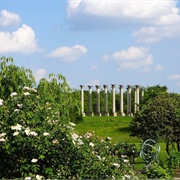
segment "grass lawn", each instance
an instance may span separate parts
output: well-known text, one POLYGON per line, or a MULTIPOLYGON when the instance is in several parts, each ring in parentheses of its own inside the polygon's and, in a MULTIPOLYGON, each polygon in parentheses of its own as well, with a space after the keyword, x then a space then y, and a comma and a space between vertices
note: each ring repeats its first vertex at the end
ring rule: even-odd
MULTIPOLYGON (((77 134, 82 135, 86 133, 87 132, 93 132, 98 136, 102 138, 111 137, 113 143, 118 142, 132 143, 136 145, 136 146, 140 151, 141 145, 141 139, 134 137, 130 137, 130 132, 129 125, 130 121, 131 123, 132 117, 123 117, 119 116, 115 117, 110 117, 112 116, 106 117, 102 116, 102 117, 95 116, 91 117, 87 116, 88 117, 84 117, 84 121, 83 122, 76 125, 75 130, 77 134)), ((161 148, 161 150, 159 154, 158 159, 164 163, 162 164, 166 164, 167 154, 165 150, 165 145, 162 141, 160 144, 161 148)), ((142 169, 142 168, 145 164, 141 158, 139 157, 136 162, 138 164, 136 165, 138 169, 142 169)))

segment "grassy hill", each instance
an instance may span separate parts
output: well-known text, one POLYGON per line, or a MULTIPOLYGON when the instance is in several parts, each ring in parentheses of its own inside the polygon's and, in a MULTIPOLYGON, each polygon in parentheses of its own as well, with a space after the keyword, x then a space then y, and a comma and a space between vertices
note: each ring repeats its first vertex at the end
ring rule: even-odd
MULTIPOLYGON (((141 145, 141 139, 140 139, 136 137, 130 137, 130 132, 129 123, 131 122, 132 118, 133 117, 123 117, 119 116, 115 117, 103 117, 105 116, 99 117, 95 116, 91 117, 87 116, 88 117, 84 117, 84 121, 83 122, 76 125, 75 130, 77 134, 82 135, 86 133, 87 132, 93 132, 98 136, 104 139, 107 137, 111 137, 113 143, 118 142, 132 143, 136 145, 136 146, 140 151, 141 145)), ((167 154, 165 150, 165 144, 162 142, 160 142, 161 150, 158 157, 159 160, 166 164, 167 154)), ((137 164, 142 164, 137 167, 141 169, 144 165, 145 165, 142 159, 139 157, 137 160, 137 164)))

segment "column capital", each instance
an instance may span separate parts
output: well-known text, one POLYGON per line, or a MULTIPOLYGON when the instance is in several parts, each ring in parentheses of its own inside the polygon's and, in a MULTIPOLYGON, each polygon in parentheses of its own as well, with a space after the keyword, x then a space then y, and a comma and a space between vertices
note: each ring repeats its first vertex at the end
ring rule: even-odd
POLYGON ((107 89, 108 87, 108 85, 103 85, 104 89, 107 89))
POLYGON ((140 85, 135 85, 136 88, 140 88, 140 85))
POLYGON ((123 85, 119 85, 119 89, 122 89, 123 87, 123 85))
POLYGON ((100 85, 98 85, 94 86, 98 89, 100 88, 100 85))
POLYGON ((80 85, 81 89, 85 88, 84 87, 84 85, 80 85))
POLYGON ((88 85, 88 88, 91 89, 92 89, 92 85, 88 85))
POLYGON ((131 85, 127 85, 127 89, 131 89, 131 85))
POLYGON ((117 86, 114 84, 111 85, 113 89, 114 88, 117 86))

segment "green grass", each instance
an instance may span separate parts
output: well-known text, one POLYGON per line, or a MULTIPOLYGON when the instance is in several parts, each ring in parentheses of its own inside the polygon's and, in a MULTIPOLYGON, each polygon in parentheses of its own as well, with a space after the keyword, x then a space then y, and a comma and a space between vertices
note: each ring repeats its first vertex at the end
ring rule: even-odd
MULTIPOLYGON (((140 139, 136 137, 130 137, 130 132, 129 123, 131 122, 132 118, 133 117, 123 117, 119 116, 115 117, 101 117, 95 116, 91 117, 87 116, 86 118, 85 116, 83 122, 76 125, 75 130, 77 134, 82 135, 86 133, 87 132, 93 132, 98 136, 103 139, 105 139, 107 137, 111 137, 113 143, 118 142, 132 143, 136 145, 137 149, 139 149, 140 151, 141 145, 141 139, 140 139)), ((165 164, 166 164, 167 154, 165 150, 165 143, 161 142, 160 144, 161 150, 159 154, 158 159, 165 164)), ((145 165, 143 161, 140 157, 138 157, 136 162, 137 162, 136 168, 139 169, 143 169, 141 168, 145 165)))

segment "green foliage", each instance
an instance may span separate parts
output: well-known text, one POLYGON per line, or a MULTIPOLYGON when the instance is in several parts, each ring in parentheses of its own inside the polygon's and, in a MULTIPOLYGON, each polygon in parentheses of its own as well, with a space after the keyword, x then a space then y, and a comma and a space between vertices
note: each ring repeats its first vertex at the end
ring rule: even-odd
POLYGON ((156 163, 152 163, 154 164, 151 164, 147 172, 146 172, 148 179, 170 179, 172 178, 170 173, 169 173, 168 169, 166 169, 156 163))
POLYGON ((0 90, 1 88, 0 94, 0 98, 4 98, 8 97, 11 92, 15 92, 19 93, 22 89, 24 86, 33 87, 35 84, 35 79, 33 75, 32 76, 32 71, 29 69, 25 69, 24 67, 20 67, 16 66, 12 63, 15 61, 11 58, 1 57, 0 62, 0 90))
POLYGON ((40 98, 43 103, 49 103, 53 104, 54 107, 58 108, 62 119, 67 121, 68 120, 72 122, 78 122, 83 120, 81 116, 80 101, 80 96, 78 91, 73 91, 69 86, 66 81, 66 79, 63 75, 59 74, 57 75, 53 74, 49 74, 49 79, 44 79, 46 78, 41 79, 37 88, 40 98))
POLYGON ((141 108, 135 115, 130 125, 131 131, 131 136, 136 136, 145 140, 150 138, 156 140, 160 139, 164 139, 165 142, 167 146, 166 150, 169 155, 170 151, 169 147, 171 144, 174 148, 173 143, 176 143, 178 151, 179 151, 180 136, 180 128, 179 130, 180 122, 180 95, 172 93, 164 93, 148 101, 146 105, 145 103, 141 108))
POLYGON ((169 156, 167 160, 167 164, 169 169, 176 169, 180 168, 180 152, 176 152, 174 153, 173 153, 169 156))

